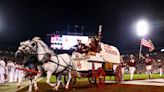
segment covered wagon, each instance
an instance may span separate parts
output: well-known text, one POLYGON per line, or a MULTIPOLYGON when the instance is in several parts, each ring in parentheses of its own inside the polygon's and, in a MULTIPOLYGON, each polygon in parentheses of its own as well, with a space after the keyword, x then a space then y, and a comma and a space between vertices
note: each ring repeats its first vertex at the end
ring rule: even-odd
MULTIPOLYGON (((77 52, 73 52, 72 57, 73 61, 73 65, 75 68, 75 70, 79 72, 82 77, 87 77, 89 81, 91 84, 95 84, 99 87, 103 87, 105 83, 106 80, 105 79, 106 76, 115 76, 116 83, 120 83, 122 79, 122 75, 120 63, 120 53, 118 49, 116 47, 102 43, 98 44, 100 45, 101 49, 100 53, 96 53, 96 55, 94 56, 90 55, 92 56, 86 57, 85 53, 84 55, 77 52)), ((76 77, 74 76, 73 76, 74 78, 72 83, 76 83, 75 82, 76 77)))

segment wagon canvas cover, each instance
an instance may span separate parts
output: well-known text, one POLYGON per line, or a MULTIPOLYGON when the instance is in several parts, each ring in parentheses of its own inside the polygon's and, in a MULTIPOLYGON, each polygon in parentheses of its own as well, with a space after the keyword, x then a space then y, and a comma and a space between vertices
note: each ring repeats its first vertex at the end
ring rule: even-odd
POLYGON ((106 62, 116 63, 120 63, 120 54, 119 50, 115 47, 107 44, 101 43, 100 44, 101 49, 100 54, 102 57, 106 62))

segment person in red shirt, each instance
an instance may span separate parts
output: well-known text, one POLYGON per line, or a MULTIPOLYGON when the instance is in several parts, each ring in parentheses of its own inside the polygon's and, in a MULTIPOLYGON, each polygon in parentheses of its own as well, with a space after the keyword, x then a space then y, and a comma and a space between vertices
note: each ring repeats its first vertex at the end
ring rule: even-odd
POLYGON ((96 39, 96 37, 92 37, 91 40, 91 42, 88 47, 89 47, 89 50, 88 55, 96 55, 96 53, 100 52, 98 45, 99 47, 99 40, 96 39))
POLYGON ((149 54, 144 55, 147 56, 143 59, 145 59, 146 69, 148 76, 149 74, 149 80, 151 78, 152 74, 152 64, 154 61, 155 60, 151 57, 150 56, 149 54))
POLYGON ((136 62, 133 55, 130 55, 130 58, 128 63, 130 75, 130 80, 133 80, 134 73, 136 69, 136 62))

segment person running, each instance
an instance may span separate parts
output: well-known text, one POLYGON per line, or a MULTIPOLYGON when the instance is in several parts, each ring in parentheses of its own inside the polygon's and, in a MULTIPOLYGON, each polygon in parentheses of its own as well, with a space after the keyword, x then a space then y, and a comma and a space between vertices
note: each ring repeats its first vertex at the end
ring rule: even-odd
POLYGON ((162 59, 158 59, 157 62, 159 70, 160 76, 161 78, 163 74, 163 68, 162 70, 163 64, 161 60, 162 59))
POLYGON ((152 76, 152 64, 154 61, 155 60, 151 57, 150 56, 149 54, 146 54, 144 60, 145 58, 146 70, 149 77, 150 80, 152 76))
POLYGON ((126 65, 124 59, 123 61, 123 56, 121 56, 121 60, 119 61, 121 61, 121 65, 122 75, 122 77, 123 75, 122 80, 124 80, 124 76, 125 68, 126 65))
POLYGON ((130 59, 128 63, 129 67, 130 76, 130 80, 133 80, 134 73, 136 69, 136 61, 133 55, 130 55, 130 59))

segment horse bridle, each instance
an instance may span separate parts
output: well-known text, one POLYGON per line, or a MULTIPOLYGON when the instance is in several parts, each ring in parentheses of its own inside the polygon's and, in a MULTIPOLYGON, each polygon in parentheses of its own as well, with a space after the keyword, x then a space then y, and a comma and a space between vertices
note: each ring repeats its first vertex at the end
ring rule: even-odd
MULTIPOLYGON (((25 46, 26 49, 26 47, 30 48, 31 51, 32 48, 30 46, 23 44, 19 46, 25 46)), ((24 53, 24 50, 20 49, 17 50, 20 51, 22 53, 24 53)))
MULTIPOLYGON (((61 57, 62 60, 66 63, 68 67, 64 66, 60 64, 59 63, 59 56, 55 55, 57 59, 57 63, 52 61, 53 60, 49 60, 49 62, 52 62, 56 64, 57 66, 56 71, 55 69, 55 73, 57 71, 59 66, 66 68, 63 70, 63 71, 68 68, 73 67, 71 66, 61 57)), ((29 46, 28 46, 32 52, 36 53, 38 48, 37 44, 36 46, 36 50, 35 50, 29 46)), ((45 55, 46 53, 37 54, 39 53, 36 54, 39 55, 45 55)), ((37 41, 33 40, 31 40, 35 42, 36 45, 37 43, 37 41)), ((45 48, 44 47, 44 49, 45 49, 45 48)))
MULTIPOLYGON (((37 52, 38 46, 36 45, 36 50, 35 50, 31 47, 28 45, 26 46, 29 47, 32 54, 33 52, 36 53, 37 52)), ((33 43, 37 44, 37 42, 33 40, 31 40, 35 42, 33 43)), ((30 43, 31 45, 31 42, 30 43)))
MULTIPOLYGON (((39 45, 36 45, 36 49, 37 50, 35 50, 30 47, 29 47, 32 52, 37 53, 38 56, 39 55, 45 55, 47 53, 43 53, 39 54, 37 52, 38 46, 39 45)), ((35 42, 35 44, 37 44, 37 41, 33 40, 31 40, 35 42)))

